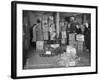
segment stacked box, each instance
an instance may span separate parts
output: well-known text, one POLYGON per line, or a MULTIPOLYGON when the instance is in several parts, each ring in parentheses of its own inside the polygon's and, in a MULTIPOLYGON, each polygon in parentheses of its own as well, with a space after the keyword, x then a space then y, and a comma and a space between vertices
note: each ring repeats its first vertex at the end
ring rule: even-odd
POLYGON ((43 50, 44 45, 44 41, 37 41, 36 44, 36 49, 39 50, 43 50))
POLYGON ((78 51, 83 51, 83 41, 78 41, 78 45, 77 48, 78 46, 78 51))
POLYGON ((70 40, 69 43, 69 45, 74 46, 72 47, 77 48, 77 41, 73 40, 75 41, 70 40))
POLYGON ((79 41, 84 41, 84 35, 81 34, 77 34, 76 36, 76 40, 79 41))
POLYGON ((75 39, 76 33, 70 33, 69 36, 69 41, 72 40, 70 41, 75 41, 75 39))
POLYGON ((78 51, 83 51, 83 47, 84 39, 84 35, 82 34, 78 34, 77 36, 76 34, 76 39, 78 42, 78 47, 77 45, 78 51))

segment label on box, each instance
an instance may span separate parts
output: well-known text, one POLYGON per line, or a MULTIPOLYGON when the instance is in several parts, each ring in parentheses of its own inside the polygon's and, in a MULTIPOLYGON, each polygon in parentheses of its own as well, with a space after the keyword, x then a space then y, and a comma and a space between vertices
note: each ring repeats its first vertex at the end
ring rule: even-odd
POLYGON ((84 41, 84 35, 80 34, 79 33, 76 37, 76 40, 79 41, 84 41))

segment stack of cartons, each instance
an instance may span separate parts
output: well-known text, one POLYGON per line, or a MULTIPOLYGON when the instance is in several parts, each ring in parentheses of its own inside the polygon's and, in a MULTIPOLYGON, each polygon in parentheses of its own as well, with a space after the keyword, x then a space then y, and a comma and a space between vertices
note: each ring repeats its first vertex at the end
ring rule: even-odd
POLYGON ((82 34, 78 34, 76 37, 77 42, 78 46, 76 47, 78 47, 78 51, 83 51, 83 47, 84 39, 84 35, 82 34))
POLYGON ((77 46, 78 50, 79 51, 83 51, 83 41, 78 41, 78 48, 77 46))
POLYGON ((69 36, 69 45, 70 45, 76 48, 77 46, 77 41, 75 39, 76 33, 70 33, 69 36))

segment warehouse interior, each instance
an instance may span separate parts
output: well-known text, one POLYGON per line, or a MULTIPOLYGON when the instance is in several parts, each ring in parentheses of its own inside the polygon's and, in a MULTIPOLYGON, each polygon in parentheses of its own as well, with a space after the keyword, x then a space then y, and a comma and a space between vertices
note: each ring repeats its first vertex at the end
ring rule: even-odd
POLYGON ((36 69, 49 68, 72 67, 76 67, 91 66, 91 27, 91 14, 87 13, 83 13, 67 12, 59 12, 41 11, 37 11, 23 10, 23 49, 23 69, 36 69))

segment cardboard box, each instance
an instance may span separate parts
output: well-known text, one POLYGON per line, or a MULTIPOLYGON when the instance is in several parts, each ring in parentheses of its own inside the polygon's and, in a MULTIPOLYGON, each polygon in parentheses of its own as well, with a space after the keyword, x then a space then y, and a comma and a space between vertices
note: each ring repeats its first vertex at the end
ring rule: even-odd
POLYGON ((82 41, 78 41, 78 46, 77 44, 78 51, 83 51, 83 42, 82 41))
POLYGON ((76 36, 76 40, 79 41, 84 41, 84 35, 81 34, 77 34, 76 36))
POLYGON ((36 49, 39 50, 43 50, 44 45, 44 41, 37 41, 36 44, 36 49))
POLYGON ((74 42, 76 35, 76 33, 70 33, 69 36, 69 40, 73 40, 74 42))

